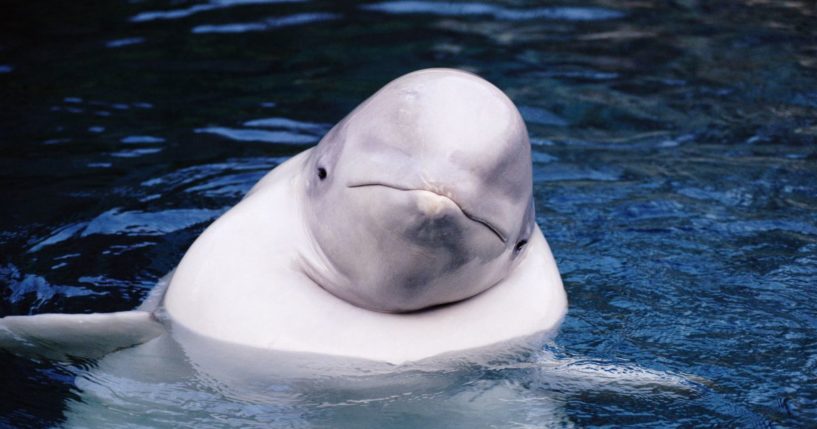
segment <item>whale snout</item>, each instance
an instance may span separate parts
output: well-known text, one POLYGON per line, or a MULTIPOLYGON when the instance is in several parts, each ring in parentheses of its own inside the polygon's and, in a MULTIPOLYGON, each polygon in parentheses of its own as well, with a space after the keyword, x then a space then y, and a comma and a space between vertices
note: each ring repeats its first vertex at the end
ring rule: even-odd
POLYGON ((434 221, 435 224, 442 225, 454 222, 476 225, 492 234, 504 245, 506 238, 494 224, 464 209, 462 205, 446 192, 438 187, 426 189, 416 189, 381 183, 361 183, 348 185, 350 189, 361 188, 379 188, 391 191, 398 191, 411 197, 413 202, 413 207, 420 216, 422 221, 434 221), (446 219, 450 222, 440 222, 446 219))
POLYGON ((447 249, 443 252, 450 255, 463 255, 468 253, 466 248, 469 235, 482 232, 482 228, 469 219, 454 200, 448 197, 424 190, 405 191, 408 203, 405 217, 398 223, 394 224, 396 231, 406 241, 426 249, 447 249))
POLYGON ((461 211, 456 203, 452 199, 432 192, 420 190, 421 191, 416 191, 416 206, 419 212, 430 219, 440 219, 461 211))
MULTIPOLYGON (((464 246, 463 240, 469 233, 473 234, 473 229, 482 230, 481 226, 473 222, 454 199, 438 191, 404 188, 398 186, 381 184, 364 184, 349 186, 353 190, 368 190, 375 191, 381 204, 374 204, 367 208, 371 211, 381 211, 392 213, 400 213, 400 216, 377 216, 382 219, 379 223, 381 231, 387 231, 407 243, 425 248, 447 248, 453 250, 464 246)), ((465 249, 458 249, 456 253, 461 253, 465 249)))
MULTIPOLYGON (((510 259, 501 257, 508 248, 489 223, 469 214, 467 206, 459 201, 455 190, 438 185, 418 188, 383 182, 356 182, 345 186, 347 192, 342 193, 343 210, 337 210, 333 214, 349 219, 343 229, 330 231, 325 235, 333 240, 323 240, 324 235, 319 236, 321 246, 332 246, 336 243, 364 243, 353 252, 341 251, 331 247, 321 247, 334 257, 329 262, 338 267, 351 286, 324 286, 353 304, 372 310, 386 312, 410 312, 436 305, 462 300, 490 287, 501 278, 510 259)), ((332 207, 342 207, 338 201, 332 207)))

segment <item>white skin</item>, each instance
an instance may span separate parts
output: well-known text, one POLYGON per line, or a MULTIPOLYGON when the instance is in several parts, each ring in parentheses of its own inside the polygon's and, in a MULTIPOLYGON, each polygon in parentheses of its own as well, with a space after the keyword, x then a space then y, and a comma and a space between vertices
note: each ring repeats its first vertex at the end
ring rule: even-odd
POLYGON ((510 100, 490 83, 464 72, 437 69, 413 73, 394 81, 366 101, 331 130, 307 159, 304 207, 309 228, 317 244, 319 263, 316 268, 311 255, 305 257, 307 273, 322 287, 346 301, 371 310, 387 312, 413 311, 469 298, 493 286, 507 276, 530 237, 534 227, 531 191, 530 148, 523 120, 510 100))
POLYGON ((245 199, 207 229, 186 254, 173 277, 165 299, 166 310, 173 322, 208 338, 266 349, 320 353, 400 363, 448 352, 485 346, 556 329, 566 310, 566 299, 556 265, 533 216, 530 149, 525 125, 513 104, 500 90, 475 75, 455 70, 429 69, 398 78, 364 102, 328 133, 318 145, 273 170, 255 186, 245 199))
MULTIPOLYGON (((105 356, 93 371, 77 379, 83 398, 68 404, 65 426, 101 426, 131 418, 136 425, 184 425, 227 406, 229 418, 253 420, 258 400, 273 401, 273 416, 297 419, 316 403, 324 404, 333 397, 366 399, 354 407, 319 408, 333 426, 343 427, 344 409, 373 421, 367 404, 374 398, 407 415, 442 415, 451 426, 499 425, 528 419, 538 424, 564 425, 557 404, 534 388, 486 380, 448 399, 438 392, 463 385, 456 373, 424 371, 469 362, 500 362, 498 370, 507 366, 530 340, 555 331, 567 310, 566 296, 553 257, 532 213, 530 148, 524 124, 510 100, 491 84, 473 75, 454 70, 434 69, 412 73, 392 82, 348 115, 317 145, 274 169, 238 204, 210 226, 189 249, 168 284, 163 280, 138 311, 107 314, 16 316, 0 318, 0 348, 61 359, 66 355, 96 357, 160 336, 149 342, 105 356), (248 398, 247 407, 236 413, 232 397, 248 398), (289 395, 270 395, 270 385, 288 387, 289 395), (168 335, 157 319, 171 328, 168 335)), ((603 381, 597 386, 646 385, 653 391, 656 383, 679 386, 678 378, 629 369, 613 373, 608 369, 546 361, 520 364, 546 367, 559 377, 559 392, 571 381, 585 391, 587 379, 603 381)), ((353 417, 345 426, 359 427, 353 417)))
POLYGON ((447 69, 428 69, 402 76, 373 95, 333 128, 317 146, 294 157, 267 174, 242 201, 207 228, 186 253, 172 277, 161 307, 154 311, 153 300, 133 314, 16 317, 0 319, 0 344, 24 344, 28 338, 52 345, 51 349, 96 350, 96 355, 137 343, 156 334, 156 318, 209 340, 265 350, 316 353, 401 364, 446 353, 472 349, 555 332, 567 309, 566 297, 555 262, 533 215, 530 148, 524 123, 514 105, 500 90, 473 74, 447 69), (87 338, 94 338, 95 347, 88 348, 87 338), (133 332, 125 338, 116 332, 133 332), (60 329, 71 324, 78 329, 60 329))

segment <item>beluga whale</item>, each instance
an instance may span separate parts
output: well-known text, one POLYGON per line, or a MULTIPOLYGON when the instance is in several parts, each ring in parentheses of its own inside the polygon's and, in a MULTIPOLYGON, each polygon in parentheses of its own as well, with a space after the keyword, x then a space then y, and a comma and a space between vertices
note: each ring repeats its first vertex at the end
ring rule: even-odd
POLYGON ((394 80, 363 102, 336 125, 315 146, 289 159, 265 175, 240 202, 221 216, 198 237, 173 271, 145 304, 131 312, 101 314, 10 316, 0 319, 0 346, 19 351, 62 351, 70 355, 97 356, 152 340, 168 329, 243 348, 324 355, 400 364, 543 337, 555 332, 565 315, 568 302, 555 261, 535 218, 530 144, 525 124, 515 105, 502 91, 484 79, 464 71, 438 68, 415 71, 394 80))

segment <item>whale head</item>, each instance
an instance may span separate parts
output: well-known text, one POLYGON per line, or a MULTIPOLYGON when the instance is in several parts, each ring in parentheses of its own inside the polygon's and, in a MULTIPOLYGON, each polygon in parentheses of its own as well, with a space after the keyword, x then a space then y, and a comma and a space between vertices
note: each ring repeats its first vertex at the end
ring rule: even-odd
POLYGON ((407 74, 387 84, 331 129, 309 156, 303 172, 305 187, 304 211, 314 249, 305 259, 305 272, 324 289, 350 303, 370 310, 395 313, 408 312, 467 299, 488 289, 505 279, 518 262, 535 227, 530 149, 526 127, 516 107, 502 91, 476 75, 452 69, 428 69, 407 74))

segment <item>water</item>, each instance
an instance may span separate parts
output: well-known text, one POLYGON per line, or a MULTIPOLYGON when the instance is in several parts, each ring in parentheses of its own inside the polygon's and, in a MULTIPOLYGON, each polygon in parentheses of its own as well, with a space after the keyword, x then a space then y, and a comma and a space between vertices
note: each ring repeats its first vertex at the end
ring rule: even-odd
MULTIPOLYGON (((466 367, 449 374, 409 374, 384 388, 321 385, 316 390, 267 384, 265 396, 245 398, 183 379, 168 390, 150 384, 141 394, 156 392, 141 425, 176 420, 191 426, 443 427, 455 425, 621 427, 723 426, 732 427, 813 427, 817 419, 817 72, 817 10, 810 1, 597 1, 469 3, 420 1, 359 4, 309 1, 205 1, 63 2, 17 2, 5 7, 0 28, 0 178, 3 204, 0 208, 0 315, 128 310, 136 307, 208 223, 233 204, 269 169, 316 142, 329 126, 387 81, 414 69, 443 65, 474 71, 505 90, 524 114, 532 138, 537 219, 553 249, 570 299, 569 315, 548 354, 601 367, 606 374, 629 368, 687 376, 695 386, 678 391, 653 385, 622 387, 607 381, 573 380, 531 357, 525 365, 466 367)), ((60 425, 106 384, 90 362, 67 367, 0 354, 0 426, 25 427, 60 425)), ((129 421, 126 409, 113 406, 100 425, 129 421)))

